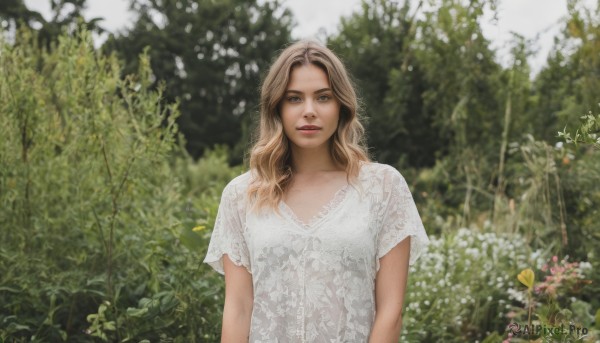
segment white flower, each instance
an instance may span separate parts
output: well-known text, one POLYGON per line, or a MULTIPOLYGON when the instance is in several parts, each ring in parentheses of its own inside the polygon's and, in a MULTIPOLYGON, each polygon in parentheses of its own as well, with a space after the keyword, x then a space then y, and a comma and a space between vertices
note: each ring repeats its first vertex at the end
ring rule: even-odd
POLYGON ((478 258, 479 256, 479 250, 476 248, 467 248, 465 251, 465 253, 474 257, 474 258, 478 258))

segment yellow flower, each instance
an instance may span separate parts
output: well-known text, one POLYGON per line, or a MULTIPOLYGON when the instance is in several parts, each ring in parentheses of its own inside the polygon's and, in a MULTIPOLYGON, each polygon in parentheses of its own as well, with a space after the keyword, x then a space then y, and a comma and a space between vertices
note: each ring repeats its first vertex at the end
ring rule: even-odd
POLYGON ((192 230, 192 231, 197 232, 201 231, 205 229, 205 225, 199 225, 195 227, 192 230))
POLYGON ((529 268, 522 270, 520 274, 517 277, 520 282, 526 286, 531 290, 533 288, 535 275, 534 274, 533 270, 529 268))

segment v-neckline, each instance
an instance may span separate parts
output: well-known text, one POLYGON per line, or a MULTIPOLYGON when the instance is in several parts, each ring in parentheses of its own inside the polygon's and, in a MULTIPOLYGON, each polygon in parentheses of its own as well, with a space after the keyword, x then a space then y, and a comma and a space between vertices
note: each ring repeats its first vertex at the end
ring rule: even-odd
POLYGON ((289 205, 283 200, 280 201, 280 208, 285 215, 293 222, 297 225, 304 229, 312 229, 316 227, 327 215, 331 213, 338 208, 345 198, 349 188, 350 188, 350 184, 348 183, 337 191, 329 201, 325 203, 318 212, 309 219, 306 223, 299 218, 289 205))

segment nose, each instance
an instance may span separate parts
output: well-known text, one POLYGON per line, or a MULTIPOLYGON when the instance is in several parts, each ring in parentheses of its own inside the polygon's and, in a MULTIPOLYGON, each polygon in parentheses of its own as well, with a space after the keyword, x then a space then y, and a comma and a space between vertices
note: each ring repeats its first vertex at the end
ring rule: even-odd
POLYGON ((311 101, 306 101, 305 104, 303 115, 304 118, 311 118, 316 116, 315 108, 313 102, 311 101))

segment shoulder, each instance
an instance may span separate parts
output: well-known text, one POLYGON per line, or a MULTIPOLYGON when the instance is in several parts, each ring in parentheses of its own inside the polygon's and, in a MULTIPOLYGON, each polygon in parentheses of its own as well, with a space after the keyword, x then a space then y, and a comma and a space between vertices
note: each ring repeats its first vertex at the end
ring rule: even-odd
POLYGON ((369 162, 362 164, 360 172, 360 178, 363 180, 369 180, 376 181, 384 183, 391 182, 399 182, 404 181, 404 178, 400 172, 395 168, 389 165, 375 162, 369 162))
POLYGON ((233 179, 227 184, 223 190, 222 198, 228 197, 232 197, 237 198, 241 196, 242 198, 247 192, 248 186, 250 182, 251 174, 249 171, 238 176, 233 179))
POLYGON ((359 181, 363 189, 369 194, 377 199, 383 199, 388 198, 393 195, 402 194, 410 191, 406 181, 402 174, 395 168, 389 165, 375 162, 369 162, 371 163, 366 163, 361 166, 359 181))

